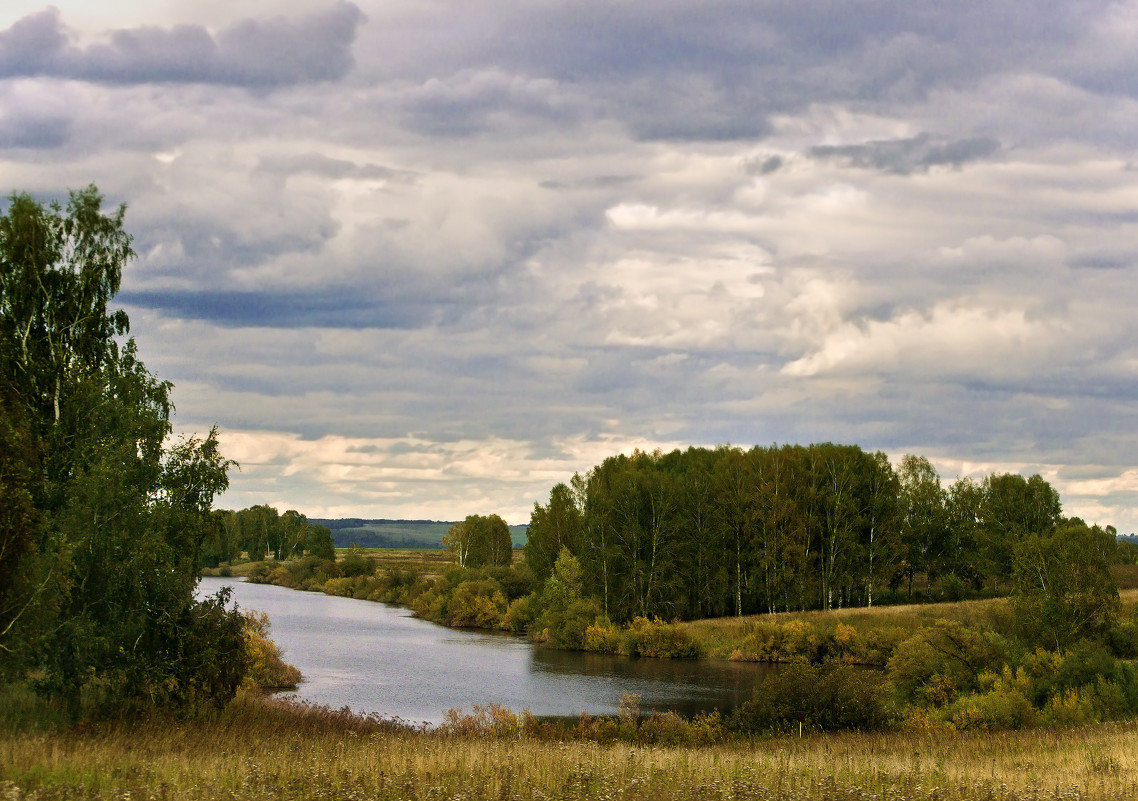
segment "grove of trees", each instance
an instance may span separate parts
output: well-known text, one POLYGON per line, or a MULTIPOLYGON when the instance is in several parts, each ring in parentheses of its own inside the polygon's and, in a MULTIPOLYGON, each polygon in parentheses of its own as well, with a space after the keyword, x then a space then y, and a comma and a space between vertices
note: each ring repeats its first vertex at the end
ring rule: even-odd
POLYGON ((73 717, 87 704, 94 708, 171 707, 227 701, 245 674, 244 618, 226 607, 224 595, 195 601, 199 546, 217 522, 211 511, 213 498, 228 487, 227 469, 233 464, 220 454, 216 430, 171 443, 171 384, 151 374, 139 358, 126 313, 109 306, 120 285, 123 266, 132 257, 131 238, 123 229, 124 207, 104 214, 100 193, 93 187, 72 193, 66 204, 43 205, 24 193, 12 196, 0 222, 0 679, 33 679, 36 690, 61 699, 73 717))
MULTIPOLYGON (((639 616, 683 619, 875 604, 885 595, 908 599, 921 592, 914 580, 950 599, 986 587, 997 594, 1012 588, 1018 547, 1053 535, 1063 521, 1058 493, 1038 475, 994 474, 979 482, 964 477, 945 489, 928 459, 909 454, 896 469, 882 452, 869 453, 854 445, 821 444, 742 448, 728 447, 612 456, 588 472, 552 489, 548 503, 534 505, 524 557, 539 581, 548 578, 563 547, 580 562, 585 593, 598 600, 605 615, 618 623, 639 616)), ((1114 531, 1095 528, 1086 536, 1114 544, 1114 531)))
POLYGON ((294 510, 288 510, 281 515, 273 506, 258 505, 238 511, 215 510, 200 549, 201 566, 214 568, 223 563, 234 562, 244 555, 254 562, 270 557, 278 561, 307 554, 326 559, 335 559, 335 547, 331 530, 324 526, 311 524, 306 516, 294 510))

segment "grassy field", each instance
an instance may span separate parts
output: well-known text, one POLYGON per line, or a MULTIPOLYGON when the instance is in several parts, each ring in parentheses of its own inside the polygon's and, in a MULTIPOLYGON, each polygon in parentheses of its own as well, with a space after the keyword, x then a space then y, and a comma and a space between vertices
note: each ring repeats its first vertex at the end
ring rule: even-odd
POLYGON ((377 799, 466 800, 634 799, 714 801, 732 799, 1116 799, 1138 795, 1138 723, 980 735, 911 731, 899 733, 818 735, 725 743, 704 747, 653 747, 573 741, 551 742, 520 736, 462 736, 405 729, 387 722, 323 710, 250 702, 234 705, 214 720, 181 722, 159 719, 129 725, 110 723, 75 729, 51 723, 32 724, 9 702, 0 731, 0 797, 7 801, 88 798, 123 799, 377 799))
MULTIPOLYGON (((993 800, 1138 798, 1138 721, 979 734, 914 727, 895 732, 823 734, 726 741, 704 746, 658 746, 639 741, 609 743, 544 739, 516 726, 498 734, 416 730, 390 720, 356 717, 344 712, 247 699, 210 718, 181 721, 166 718, 69 726, 23 689, 0 686, 0 800, 11 801, 91 798, 110 799, 376 799, 532 801, 591 798, 597 801, 771 799, 993 800)), ((965 619, 1003 614, 1005 600, 696 621, 688 624, 721 658, 731 645, 751 635, 762 624, 801 621, 818 630, 843 623, 856 627, 917 627, 942 618, 965 619)), ((371 553, 382 566, 441 573, 450 562, 441 552, 402 550, 371 553)), ((1124 608, 1130 613, 1138 603, 1138 569, 1119 577, 1124 608)))

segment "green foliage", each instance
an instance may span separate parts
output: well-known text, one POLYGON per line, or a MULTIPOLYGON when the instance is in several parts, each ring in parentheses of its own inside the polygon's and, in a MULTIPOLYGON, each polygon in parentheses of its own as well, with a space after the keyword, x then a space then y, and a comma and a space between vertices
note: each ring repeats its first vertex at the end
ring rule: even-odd
POLYGON ((548 506, 535 505, 530 522, 524 551, 525 561, 539 580, 544 580, 552 574, 554 564, 563 547, 574 553, 580 549, 582 513, 577 504, 577 499, 571 489, 562 482, 551 489, 548 506))
POLYGON ((375 572, 375 562, 365 554, 357 547, 352 547, 339 562, 339 569, 344 577, 369 576, 375 572))
POLYGON ((958 730, 966 731, 1010 730, 1031 727, 1039 718, 1039 713, 1021 691, 1002 682, 998 682, 992 688, 982 692, 975 693, 956 699, 934 714, 933 719, 958 730))
POLYGON ((507 609, 507 601, 498 582, 492 579, 463 581, 456 588, 449 600, 447 624, 453 627, 469 627, 490 629, 502 627, 503 618, 507 609))
POLYGON ((326 526, 316 525, 311 528, 306 540, 305 548, 311 555, 321 559, 334 559, 336 552, 331 531, 326 526))
POLYGON ((979 627, 971 628, 954 621, 940 620, 935 626, 921 630, 897 646, 887 664, 889 680, 903 704, 942 706, 961 694, 979 689, 980 676, 985 670, 1001 668, 1008 660, 1009 644, 996 633, 979 627))
POLYGON ((443 540, 443 545, 454 552, 457 564, 461 567, 508 566, 512 563, 512 543, 508 526, 502 518, 495 514, 489 516, 469 515, 464 522, 453 524, 443 540))
POLYGON ((516 565, 510 566, 498 566, 487 569, 486 574, 499 583, 508 600, 512 601, 530 594, 535 590, 537 582, 533 572, 529 565, 523 561, 516 565))
POLYGON ((530 629, 534 624, 539 613, 540 600, 535 592, 529 595, 517 598, 510 602, 503 620, 503 628, 514 633, 522 633, 530 629))
POLYGON ((194 706, 228 700, 235 686, 225 664, 240 665, 240 641, 232 618, 217 600, 193 600, 200 543, 216 533, 211 501, 227 487, 229 462, 220 455, 216 430, 169 445, 172 386, 149 373, 138 357, 126 314, 107 307, 119 287, 123 267, 133 253, 122 225, 125 209, 103 215, 98 191, 92 187, 72 193, 66 206, 43 207, 27 195, 14 195, 0 221, 0 475, 0 664, 10 678, 34 671, 39 689, 61 699, 72 718, 88 711, 194 706))
POLYGON ((666 623, 658 618, 651 620, 639 617, 628 623, 621 635, 621 652, 631 656, 639 656, 661 658, 699 658, 702 654, 702 649, 687 631, 676 625, 666 623))
POLYGON ((1015 547, 1014 577, 1016 592, 1013 602, 1016 622, 1021 633, 1028 641, 1061 651, 1084 639, 1103 640, 1112 629, 1118 610, 1118 589, 1110 571, 1110 554, 1113 538, 1097 527, 1089 527, 1080 520, 1066 521, 1049 534, 1030 534, 1015 547))
POLYGON ((270 637, 270 622, 267 614, 253 610, 244 613, 244 636, 246 667, 243 683, 246 687, 268 690, 290 689, 295 687, 302 681, 302 675, 296 667, 284 662, 281 650, 270 637))
POLYGON ((870 730, 887 728, 893 725, 895 716, 884 675, 878 671, 832 662, 819 665, 797 662, 780 669, 761 682, 756 689, 754 698, 740 706, 731 719, 731 728, 749 734, 796 730, 800 721, 807 730, 829 730, 850 729, 870 730))
POLYGON ((685 619, 871 605, 908 599, 965 599, 983 591, 998 593, 1011 576, 1015 545, 1033 534, 1048 535, 1061 518, 1058 494, 1039 476, 994 475, 981 482, 960 478, 947 492, 929 460, 907 454, 896 471, 883 453, 867 453, 857 446, 823 443, 806 446, 698 449, 612 456, 586 473, 552 487, 548 503, 534 505, 524 556, 540 582, 548 578, 563 547, 581 562, 584 595, 596 599, 606 617, 620 625, 637 618, 685 619))

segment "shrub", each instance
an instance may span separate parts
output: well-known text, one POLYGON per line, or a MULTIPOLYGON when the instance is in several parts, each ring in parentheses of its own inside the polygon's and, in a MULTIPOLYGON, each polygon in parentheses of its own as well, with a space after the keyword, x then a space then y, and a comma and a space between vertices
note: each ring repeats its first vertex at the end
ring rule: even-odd
POLYGON ((614 742, 620 734, 617 720, 609 716, 594 717, 583 711, 575 726, 567 733, 570 738, 602 743, 614 742))
POLYGON ((1133 659, 1138 658, 1138 621, 1132 620, 1126 620, 1115 624, 1108 633, 1107 641, 1114 655, 1121 659, 1133 659))
POLYGON ((543 627, 536 637, 554 647, 572 650, 582 650, 584 645, 584 632, 601 613, 600 605, 594 598, 581 598, 571 602, 566 609, 546 609, 539 620, 543 627))
POLYGON ((1054 678, 1054 687, 1057 692, 1083 687, 1092 684, 1099 679, 1114 679, 1118 663, 1103 646, 1083 641, 1063 656, 1061 665, 1054 678))
POLYGON ((1042 719, 1045 724, 1062 726, 1079 725, 1098 721, 1098 717, 1090 693, 1084 693, 1077 689, 1069 689, 1050 697, 1042 713, 1042 719))
POLYGON ((280 689, 296 687, 302 679, 300 671, 294 666, 284 662, 280 648, 269 638, 270 624, 267 613, 250 610, 245 613, 245 648, 248 665, 244 686, 265 689, 280 689))
POLYGON ((452 594, 448 604, 447 619, 448 625, 455 627, 498 628, 507 609, 507 601, 497 582, 492 579, 474 581, 467 581, 460 584, 452 594))
POLYGON ((867 730, 887 728, 893 724, 894 711, 890 703, 884 675, 879 671, 833 662, 818 666, 803 662, 796 662, 781 668, 757 687, 754 698, 740 706, 732 716, 731 727, 746 733, 756 733, 789 730, 796 727, 800 721, 808 727, 824 730, 855 729, 867 730))
POLYGON ((675 624, 668 624, 657 618, 651 621, 643 617, 636 617, 620 635, 620 650, 627 655, 662 658, 697 658, 702 655, 700 645, 690 636, 686 630, 675 624))
POLYGON ((945 600, 951 602, 957 602, 963 600, 967 591, 967 585, 964 580, 954 574, 948 574, 941 579, 941 589, 945 600))
POLYGON ((620 653, 621 647, 621 641, 620 632, 606 619, 600 618, 593 624, 587 627, 584 633, 583 649, 590 652, 612 654, 620 653))
POLYGON ((283 566, 278 566, 269 573, 266 578, 266 583, 289 588, 294 588, 296 583, 291 573, 283 566))
POLYGON ((780 657, 785 660, 802 659, 814 662, 820 661, 820 653, 821 639, 806 620, 790 620, 782 626, 780 652, 780 657))
POLYGON ((933 627, 924 628, 897 646, 887 664, 888 676, 900 699, 906 703, 922 702, 931 684, 950 685, 958 692, 964 694, 977 690, 979 676, 986 670, 1000 670, 1007 661, 1007 643, 991 631, 966 627, 956 621, 940 620, 933 627))
POLYGON ((1034 725, 1037 719, 1037 712, 1025 695, 1017 689, 999 683, 987 692, 970 694, 960 698, 940 710, 933 718, 962 731, 1019 729, 1034 725))
POLYGON ((694 737, 691 725, 681 717, 674 712, 669 711, 664 713, 647 715, 641 719, 638 729, 636 739, 638 743, 649 745, 673 746, 694 744, 694 737))
POLYGON ((339 569, 345 577, 370 576, 375 573, 375 564, 374 560, 357 547, 352 547, 339 562, 339 569))
POLYGON ((502 566, 490 568, 486 571, 490 577, 497 581, 509 601, 513 601, 519 598, 527 596, 536 589, 536 579, 530 566, 523 562, 517 565, 509 567, 502 566))
POLYGON ((440 728, 443 733, 455 736, 472 737, 517 737, 521 735, 530 717, 527 712, 525 720, 521 720, 506 707, 492 703, 486 706, 473 705, 471 714, 465 716, 461 710, 453 708, 447 711, 444 722, 440 728))
POLYGON ((516 599, 510 603, 502 620, 502 629, 516 633, 521 633, 529 629, 533 623, 537 614, 538 599, 536 594, 531 594, 516 599))

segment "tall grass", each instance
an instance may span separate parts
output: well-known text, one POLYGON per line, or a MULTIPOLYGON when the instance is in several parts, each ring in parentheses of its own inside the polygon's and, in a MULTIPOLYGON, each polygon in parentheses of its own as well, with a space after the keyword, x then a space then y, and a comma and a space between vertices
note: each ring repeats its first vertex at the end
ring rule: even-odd
POLYGON ((11 801, 86 798, 127 799, 377 799, 533 801, 578 798, 598 801, 749 798, 758 799, 1111 799, 1138 795, 1138 724, 1120 724, 983 735, 920 732, 823 735, 729 742, 705 747, 647 747, 618 743, 534 740, 512 728, 475 727, 463 734, 413 729, 396 721, 352 716, 344 712, 266 702, 237 704, 216 717, 184 721, 156 718, 131 724, 107 723, 75 730, 47 720, 32 726, 28 721, 29 698, 7 693, 0 714, 0 797, 11 801))

